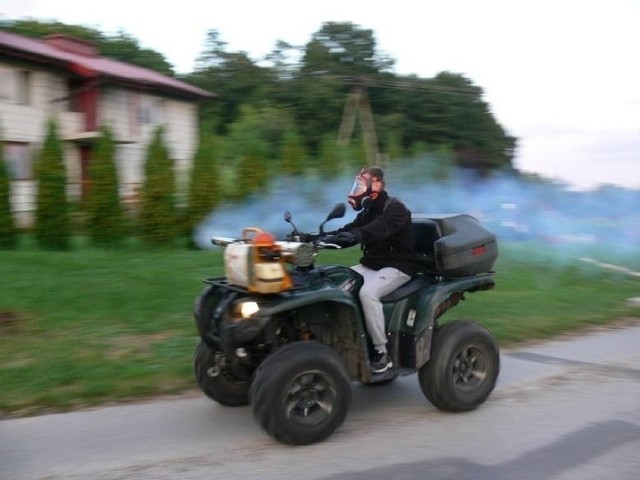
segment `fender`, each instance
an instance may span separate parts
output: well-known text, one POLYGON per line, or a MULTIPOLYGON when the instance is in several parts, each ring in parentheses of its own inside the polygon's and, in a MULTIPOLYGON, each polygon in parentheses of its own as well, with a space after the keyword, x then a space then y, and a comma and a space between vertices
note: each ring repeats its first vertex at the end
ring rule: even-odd
POLYGON ((334 287, 298 293, 289 297, 283 296, 272 300, 267 298, 265 303, 261 303, 260 310, 251 317, 263 325, 289 312, 294 312, 304 322, 324 325, 327 336, 322 343, 334 343, 337 337, 344 346, 355 344, 366 338, 366 334, 360 306, 351 294, 334 287))
POLYGON ((356 314, 359 309, 357 304, 351 295, 338 288, 324 288, 326 289, 298 292, 293 296, 279 295, 272 301, 270 297, 265 297, 265 305, 261 308, 258 316, 273 316, 283 312, 288 311, 323 302, 336 302, 351 307, 356 314))
POLYGON ((275 294, 256 294, 228 284, 222 279, 208 279, 208 285, 196 301, 195 311, 196 323, 204 341, 221 340, 213 337, 210 331, 210 317, 220 320, 225 312, 230 310, 232 304, 244 301, 256 302, 259 308, 256 312, 241 321, 225 323, 215 337, 221 335, 235 347, 250 340, 260 333, 273 320, 290 312, 295 313, 303 319, 308 318, 310 322, 323 323, 328 326, 333 325, 334 330, 342 332, 338 335, 345 343, 349 343, 348 337, 352 337, 351 344, 366 336, 363 327, 364 323, 359 304, 349 292, 337 287, 326 285, 318 290, 296 290, 275 294), (204 314, 204 306, 210 314, 204 314), (352 331, 351 335, 345 334, 352 331))
MULTIPOLYGON (((434 285, 431 287, 432 293, 427 296, 425 304, 427 316, 434 322, 451 307, 458 303, 462 299, 465 292, 472 292, 493 289, 495 284, 492 274, 483 274, 479 275, 448 280, 447 282, 434 285), (449 300, 454 301, 453 305, 447 303, 449 300), (455 299, 456 294, 460 296, 455 299)), ((425 329, 434 326, 425 322, 421 330, 415 333, 419 334, 423 333, 425 329)))
POLYGON ((389 342, 398 354, 397 364, 412 369, 418 369, 429 360, 433 334, 437 319, 464 299, 464 293, 492 289, 496 285, 491 273, 484 274, 454 279, 449 279, 445 282, 434 283, 425 287, 391 303, 385 304, 385 314, 388 319, 389 342))

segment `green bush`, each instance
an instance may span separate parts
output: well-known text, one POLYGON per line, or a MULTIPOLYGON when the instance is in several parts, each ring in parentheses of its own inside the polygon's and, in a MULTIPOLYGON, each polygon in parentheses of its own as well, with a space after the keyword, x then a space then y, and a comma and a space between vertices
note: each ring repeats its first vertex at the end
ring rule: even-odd
POLYGON ((175 176, 172 161, 169 157, 168 150, 164 141, 162 127, 158 127, 148 148, 144 171, 145 175, 141 198, 140 223, 142 238, 147 245, 162 245, 170 243, 175 240, 179 231, 175 201, 175 176))
POLYGON ((55 250, 65 250, 69 248, 72 231, 71 223, 70 208, 66 193, 67 178, 63 158, 63 149, 59 138, 55 121, 49 120, 47 130, 47 135, 41 151, 36 161, 35 175, 38 183, 36 202, 36 214, 34 232, 37 243, 41 248, 55 250))
POLYGON ((188 234, 215 208, 222 199, 219 189, 220 177, 218 170, 217 157, 218 153, 217 144, 219 140, 212 136, 203 134, 201 137, 198 147, 195 153, 191 173, 189 189, 187 210, 185 215, 186 219, 185 223, 188 230, 188 234))
POLYGON ((275 155, 267 138, 263 123, 265 118, 259 109, 247 107, 242 109, 242 113, 236 122, 230 126, 229 133, 226 138, 224 151, 222 156, 231 178, 230 188, 225 189, 226 199, 233 201, 241 201, 254 193, 263 191, 268 185, 273 173, 275 155))
POLYGON ((304 174, 307 166, 309 155, 302 138, 295 130, 291 129, 285 133, 281 143, 280 152, 281 172, 286 176, 304 174))
POLYGON ((119 245, 123 242, 125 235, 123 208, 120 199, 118 179, 114 155, 114 143, 112 134, 109 128, 104 127, 95 148, 93 157, 89 166, 89 174, 90 184, 87 201, 88 223, 87 227, 88 233, 94 243, 103 246, 114 246, 119 245))
POLYGON ((2 141, 0 143, 0 248, 5 249, 11 249, 16 247, 17 243, 17 231, 14 222, 11 209, 10 192, 10 183, 7 166, 4 160, 2 141))

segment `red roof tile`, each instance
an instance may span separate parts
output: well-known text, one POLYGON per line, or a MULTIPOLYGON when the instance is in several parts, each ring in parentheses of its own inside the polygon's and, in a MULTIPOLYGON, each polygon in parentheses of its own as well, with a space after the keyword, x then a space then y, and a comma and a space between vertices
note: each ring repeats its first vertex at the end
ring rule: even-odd
POLYGON ((197 98, 207 98, 216 96, 209 92, 158 72, 105 57, 97 56, 82 55, 58 48, 44 41, 0 30, 0 54, 26 58, 35 62, 53 64, 86 77, 96 77, 140 86, 146 88, 197 98))

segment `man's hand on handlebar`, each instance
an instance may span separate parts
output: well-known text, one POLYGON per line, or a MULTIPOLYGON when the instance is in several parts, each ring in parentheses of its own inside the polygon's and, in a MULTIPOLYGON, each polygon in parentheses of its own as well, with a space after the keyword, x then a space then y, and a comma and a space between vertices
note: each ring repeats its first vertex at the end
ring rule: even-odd
POLYGON ((322 241, 327 244, 334 244, 344 248, 350 247, 360 242, 358 236, 351 232, 339 232, 332 235, 328 235, 323 238, 322 241))

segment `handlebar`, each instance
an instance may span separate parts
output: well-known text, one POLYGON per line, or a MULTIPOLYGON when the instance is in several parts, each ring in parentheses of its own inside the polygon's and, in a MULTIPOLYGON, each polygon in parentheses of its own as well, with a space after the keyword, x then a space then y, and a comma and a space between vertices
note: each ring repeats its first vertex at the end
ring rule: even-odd
POLYGON ((330 243, 319 242, 320 249, 321 248, 338 249, 342 249, 342 247, 336 244, 330 243))
MULTIPOLYGON (((336 244, 322 242, 320 234, 302 234, 297 236, 288 235, 284 241, 275 242, 283 246, 298 244, 304 244, 311 245, 318 249, 341 249, 342 247, 336 244), (310 235, 315 238, 304 237, 304 235, 310 235), (300 237, 306 238, 304 240, 300 237)), ((230 244, 240 242, 246 243, 247 239, 238 239, 227 237, 211 237, 211 244, 224 247, 230 244)))
POLYGON ((302 233, 297 231, 286 236, 286 241, 291 242, 309 243, 315 246, 316 248, 321 249, 327 248, 332 249, 341 249, 342 247, 336 244, 332 243, 326 243, 321 240, 327 235, 324 233, 302 233))

